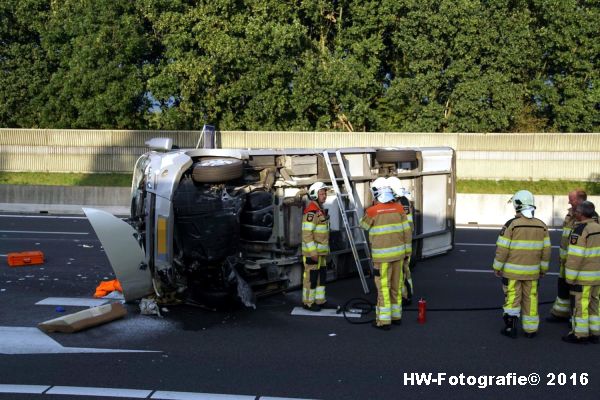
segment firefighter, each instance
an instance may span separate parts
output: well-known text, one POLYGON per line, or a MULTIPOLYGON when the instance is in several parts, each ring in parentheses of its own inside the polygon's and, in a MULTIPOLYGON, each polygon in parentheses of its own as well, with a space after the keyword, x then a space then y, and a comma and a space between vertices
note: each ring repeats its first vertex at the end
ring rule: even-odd
MULTIPOLYGON (((396 201, 401 204, 407 217, 411 231, 410 233, 411 237, 414 230, 413 215, 408 197, 411 194, 403 186, 400 179, 396 177, 388 177, 387 182, 391 188, 396 201)), ((412 277, 410 266, 411 255, 411 251, 407 251, 403 264, 403 275, 404 281, 402 287, 402 301, 404 305, 409 305, 411 304, 414 291, 414 287, 412 277)))
POLYGON ((329 217, 327 211, 323 205, 326 200, 329 187, 321 182, 316 182, 309 187, 308 196, 310 201, 303 214, 302 233, 302 249, 304 269, 303 278, 303 288, 302 297, 303 307, 311 311, 320 311, 322 305, 326 303, 325 289, 326 273, 326 258, 329 253, 329 217))
POLYGON ((576 222, 570 235, 565 266, 565 279, 570 291, 571 313, 571 330, 568 335, 562 337, 563 341, 571 343, 584 343, 588 341, 592 343, 598 343, 600 338, 600 314, 599 307, 600 285, 600 225, 593 218, 595 214, 594 204, 588 201, 583 201, 575 207, 574 215, 576 222))
POLYGON ((374 205, 368 208, 360 222, 360 226, 368 231, 371 248, 371 254, 374 266, 375 283, 378 291, 376 310, 376 320, 372 325, 378 329, 389 330, 392 323, 399 325, 402 317, 401 296, 401 285, 403 281, 403 263, 407 253, 410 254, 411 242, 410 228, 403 207, 395 202, 391 188, 384 186, 385 182, 377 179, 372 185, 371 189, 374 200, 374 205))
POLYGON ((551 245, 546 224, 542 221, 534 217, 535 204, 533 195, 528 191, 522 190, 515 193, 511 200, 516 212, 515 218, 509 220, 503 227, 496 243, 497 247, 493 266, 496 276, 501 277, 505 296, 505 302, 503 307, 505 328, 500 333, 512 338, 517 338, 517 326, 519 317, 522 317, 522 326, 526 337, 531 338, 535 336, 539 326, 538 303, 538 279, 548 271, 551 251, 551 245))
POLYGON ((551 310, 551 315, 545 320, 548 322, 559 322, 568 321, 570 316, 570 309, 569 290, 568 285, 565 280, 565 273, 564 269, 567 256, 567 251, 569 240, 574 224, 577 222, 573 215, 575 208, 588 198, 586 192, 580 189, 572 190, 568 195, 568 201, 570 206, 563 222, 559 254, 560 262, 559 277, 557 283, 557 296, 551 310))

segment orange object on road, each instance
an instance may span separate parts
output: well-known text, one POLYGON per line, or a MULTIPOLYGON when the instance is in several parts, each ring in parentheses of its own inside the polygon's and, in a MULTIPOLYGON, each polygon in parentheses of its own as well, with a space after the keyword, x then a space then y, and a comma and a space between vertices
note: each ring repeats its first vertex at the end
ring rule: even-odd
POLYGON ((119 281, 116 278, 115 280, 105 281, 100 282, 96 289, 94 296, 96 298, 100 298, 105 296, 109 294, 114 291, 118 291, 122 293, 122 288, 119 281))
POLYGON ((30 265, 43 264, 44 262, 44 256, 43 252, 39 251, 28 251, 26 252, 15 252, 7 254, 8 266, 13 267, 30 265))

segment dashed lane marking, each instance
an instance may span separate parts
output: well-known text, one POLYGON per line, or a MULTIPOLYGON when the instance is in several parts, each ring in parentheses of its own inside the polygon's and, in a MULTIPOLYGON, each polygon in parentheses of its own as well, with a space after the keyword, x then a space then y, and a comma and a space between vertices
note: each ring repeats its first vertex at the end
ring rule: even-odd
POLYGON ((38 234, 51 234, 72 235, 88 235, 91 233, 87 232, 71 232, 49 231, 37 231, 17 230, 0 230, 0 233, 17 233, 38 234))
POLYGON ((140 389, 112 388, 90 387, 64 386, 32 385, 4 384, 0 384, 0 393, 20 394, 59 395, 90 396, 96 396, 126 398, 146 398, 158 400, 310 400, 298 398, 256 396, 208 393, 190 392, 160 391, 140 389))

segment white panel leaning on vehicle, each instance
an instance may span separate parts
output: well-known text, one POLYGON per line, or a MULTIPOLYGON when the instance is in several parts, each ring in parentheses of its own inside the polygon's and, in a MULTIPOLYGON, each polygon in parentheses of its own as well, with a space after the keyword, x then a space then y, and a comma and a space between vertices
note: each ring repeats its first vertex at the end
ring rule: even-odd
MULTIPOLYGON (((302 217, 308 188, 317 181, 329 186, 332 179, 345 188, 338 193, 329 193, 323 206, 329 216, 330 234, 326 277, 328 281, 355 273, 360 263, 356 261, 367 244, 357 244, 358 253, 351 251, 347 232, 340 220, 357 227, 363 210, 371 204, 370 183, 379 177, 397 177, 412 196, 410 202, 414 227, 411 260, 447 253, 454 245, 455 176, 455 154, 452 148, 379 148, 313 149, 177 149, 168 140, 158 138, 148 142, 151 150, 139 157, 134 168, 132 184, 131 217, 125 222, 98 212, 92 223, 95 230, 99 219, 114 219, 113 223, 129 224, 135 231, 122 230, 123 234, 134 238, 145 256, 142 263, 124 260, 116 240, 103 241, 110 262, 125 291, 135 294, 125 298, 153 296, 159 304, 186 301, 212 306, 240 299, 246 306, 253 306, 256 297, 302 286, 302 217), (348 186, 338 177, 341 166, 348 172, 348 186), (344 205, 343 212, 361 210, 347 218, 341 218, 339 203, 344 205), (336 202, 335 195, 342 196, 343 203, 336 202), (333 168, 328 170, 325 157, 333 168), (352 198, 357 204, 348 204, 352 198)), ((369 275, 368 267, 363 273, 369 275)))

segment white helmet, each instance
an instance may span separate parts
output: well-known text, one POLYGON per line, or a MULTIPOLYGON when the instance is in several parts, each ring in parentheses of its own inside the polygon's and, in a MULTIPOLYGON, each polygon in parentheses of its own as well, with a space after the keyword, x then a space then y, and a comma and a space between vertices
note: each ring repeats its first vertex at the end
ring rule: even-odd
POLYGON ((410 196, 410 192, 404 188, 400 179, 396 177, 392 176, 387 178, 387 185, 391 188, 395 198, 399 198, 405 196, 410 196))
POLYGON ((520 190, 514 194, 510 200, 512 203, 516 211, 520 213, 527 218, 533 218, 533 213, 536 208, 535 203, 534 197, 532 193, 526 190, 520 190))
POLYGON ((329 187, 322 182, 315 182, 309 187, 308 194, 309 199, 313 200, 317 200, 318 198, 318 192, 322 189, 329 189, 329 187))
POLYGON ((375 199, 382 203, 386 203, 393 200, 394 198, 392 191, 386 178, 380 177, 371 183, 371 191, 375 199))

